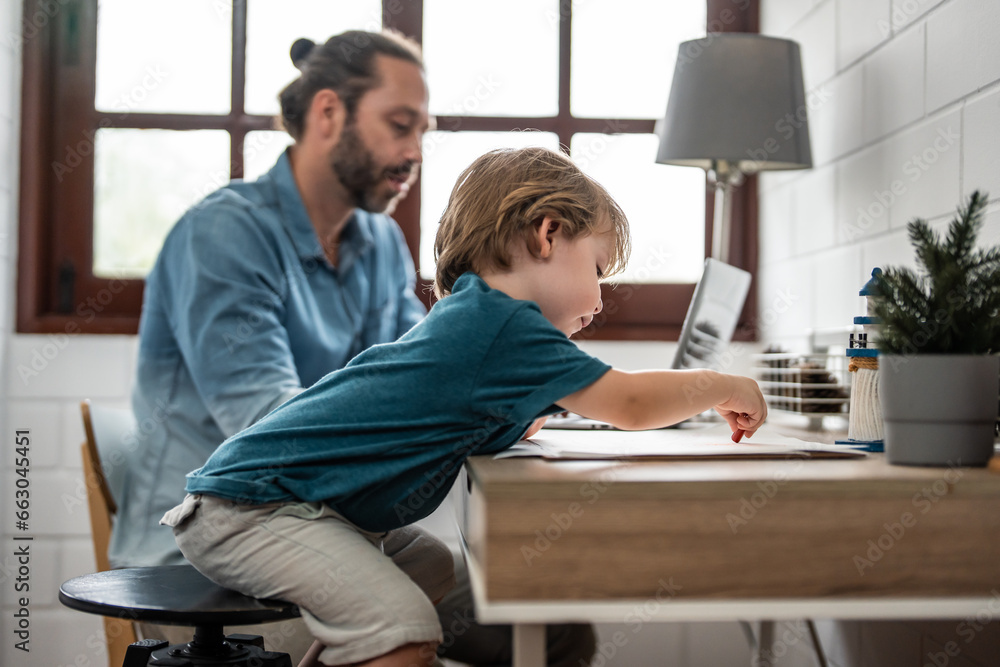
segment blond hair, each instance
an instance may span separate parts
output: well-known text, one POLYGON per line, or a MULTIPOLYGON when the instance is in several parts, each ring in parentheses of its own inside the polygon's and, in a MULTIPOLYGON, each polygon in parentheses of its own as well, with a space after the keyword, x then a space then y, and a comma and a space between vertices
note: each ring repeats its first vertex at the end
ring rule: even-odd
POLYGON ((435 293, 440 298, 449 294, 458 277, 468 271, 478 272, 510 268, 511 250, 517 242, 526 243, 532 254, 538 250, 532 241, 535 223, 548 216, 560 223, 562 231, 571 239, 594 233, 612 233, 614 238, 611 257, 603 275, 612 276, 625 268, 630 252, 628 221, 618 205, 601 185, 585 174, 564 154, 544 148, 534 147, 521 149, 499 149, 491 151, 478 158, 459 176, 439 225, 434 246, 436 265, 435 293))

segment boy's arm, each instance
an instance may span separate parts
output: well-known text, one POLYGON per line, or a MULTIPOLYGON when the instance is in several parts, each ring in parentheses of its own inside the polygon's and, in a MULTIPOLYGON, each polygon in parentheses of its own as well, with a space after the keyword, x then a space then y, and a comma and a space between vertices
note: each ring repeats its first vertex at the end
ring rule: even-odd
POLYGON ((588 418, 604 421, 626 430, 637 430, 664 427, 713 408, 727 421, 733 430, 742 429, 750 436, 766 418, 767 408, 757 383, 750 378, 707 370, 673 370, 628 372, 612 369, 591 385, 558 401, 559 406, 588 418))

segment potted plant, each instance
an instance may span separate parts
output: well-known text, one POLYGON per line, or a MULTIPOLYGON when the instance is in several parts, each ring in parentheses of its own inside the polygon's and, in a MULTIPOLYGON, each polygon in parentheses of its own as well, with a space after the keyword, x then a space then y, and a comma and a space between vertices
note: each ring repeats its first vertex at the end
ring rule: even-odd
POLYGON ((877 342, 880 352, 880 397, 883 416, 886 457, 893 464, 984 466, 993 455, 994 427, 997 418, 1000 339, 1000 246, 984 249, 976 248, 976 238, 982 225, 987 196, 976 190, 951 222, 946 236, 940 237, 924 219, 914 219, 907 227, 919 267, 919 273, 906 268, 886 268, 875 280, 881 296, 873 302, 874 313, 881 321, 877 342))

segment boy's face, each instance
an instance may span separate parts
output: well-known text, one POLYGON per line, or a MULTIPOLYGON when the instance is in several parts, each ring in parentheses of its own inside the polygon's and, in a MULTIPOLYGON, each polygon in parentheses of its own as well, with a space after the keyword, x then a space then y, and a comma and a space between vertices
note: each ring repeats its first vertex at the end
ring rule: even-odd
POLYGON ((571 336, 590 324, 596 314, 602 310, 600 280, 610 260, 613 247, 612 234, 596 232, 570 240, 558 229, 552 237, 552 255, 541 269, 535 300, 548 320, 567 336, 571 336))

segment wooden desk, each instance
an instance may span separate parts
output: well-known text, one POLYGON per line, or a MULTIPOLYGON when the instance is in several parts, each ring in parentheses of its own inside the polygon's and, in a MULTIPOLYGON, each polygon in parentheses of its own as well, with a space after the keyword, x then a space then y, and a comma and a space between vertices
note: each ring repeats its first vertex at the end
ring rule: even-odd
POLYGON ((1000 613, 1000 475, 987 469, 890 467, 880 453, 861 460, 682 461, 674 462, 592 462, 476 457, 468 461, 460 489, 465 497, 458 510, 479 620, 486 623, 515 623, 516 665, 542 665, 543 623, 571 621, 605 622, 778 620, 808 618, 962 618, 986 609, 1000 613))

